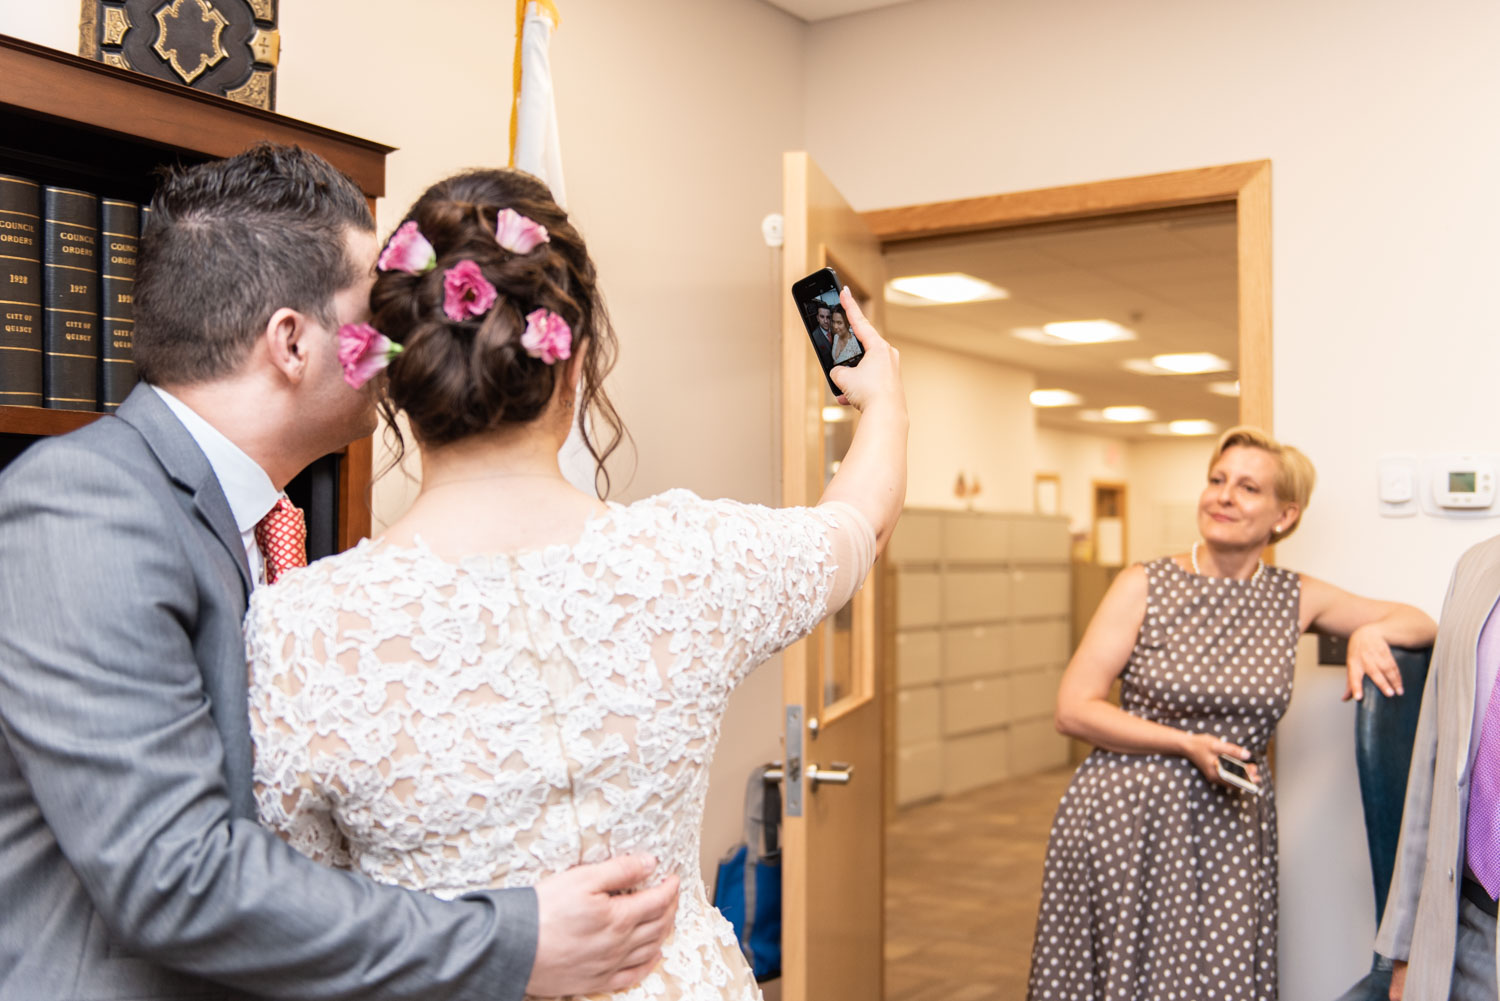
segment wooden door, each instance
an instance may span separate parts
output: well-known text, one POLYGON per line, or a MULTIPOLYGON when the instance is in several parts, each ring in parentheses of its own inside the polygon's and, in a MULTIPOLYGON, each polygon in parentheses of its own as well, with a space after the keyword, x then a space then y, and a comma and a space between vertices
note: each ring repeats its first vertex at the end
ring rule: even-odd
MULTIPOLYGON (((878 575, 873 573, 863 589, 812 634, 784 653, 784 716, 787 744, 784 790, 783 893, 783 1001, 878 1001, 883 990, 883 802, 882 692, 876 624, 878 575)), ((836 409, 788 290, 795 280, 823 266, 833 267, 877 328, 883 330, 884 265, 878 241, 804 152, 784 156, 784 196, 782 422, 782 502, 788 505, 815 504, 850 438, 857 416, 836 409)))

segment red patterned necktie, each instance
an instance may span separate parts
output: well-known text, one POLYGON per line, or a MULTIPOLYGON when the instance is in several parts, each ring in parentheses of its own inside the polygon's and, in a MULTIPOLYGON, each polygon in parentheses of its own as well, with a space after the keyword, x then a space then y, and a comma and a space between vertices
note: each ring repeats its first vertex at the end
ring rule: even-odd
POLYGON ((303 512, 284 496, 280 496, 271 511, 256 525, 254 532, 256 542, 264 558, 266 583, 274 583, 286 570, 306 566, 306 528, 303 512))

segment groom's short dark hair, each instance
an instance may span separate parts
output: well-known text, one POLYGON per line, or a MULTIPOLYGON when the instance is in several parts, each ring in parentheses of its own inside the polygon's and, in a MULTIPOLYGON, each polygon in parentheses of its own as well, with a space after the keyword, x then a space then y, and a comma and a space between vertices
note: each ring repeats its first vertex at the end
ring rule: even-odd
POLYGON ((189 384, 223 377, 239 366, 277 308, 296 308, 331 326, 334 294, 357 280, 356 265, 349 258, 345 242, 348 229, 373 231, 374 223, 364 196, 356 184, 321 157, 297 147, 261 143, 234 157, 165 172, 154 197, 144 229, 136 288, 135 357, 142 380, 160 384, 189 384))

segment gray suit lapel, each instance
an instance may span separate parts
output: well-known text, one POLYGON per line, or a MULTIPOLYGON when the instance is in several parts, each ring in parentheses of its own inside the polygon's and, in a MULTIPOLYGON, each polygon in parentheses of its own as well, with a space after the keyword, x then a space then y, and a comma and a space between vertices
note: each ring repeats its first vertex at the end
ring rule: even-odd
POLYGON ((1450 630, 1447 647, 1441 654, 1452 675, 1447 679, 1452 696, 1444 702, 1461 716, 1453 721, 1458 737, 1457 765, 1460 776, 1467 765, 1476 693, 1477 648, 1481 632, 1500 596, 1500 559, 1493 558, 1495 554, 1487 552, 1477 561, 1472 578, 1456 582, 1464 590, 1453 595, 1453 609, 1444 619, 1450 630))
POLYGON ((234 559, 239 571, 246 601, 252 588, 252 578, 241 536, 222 487, 206 457, 193 438, 156 392, 144 384, 138 384, 118 409, 117 416, 137 429, 173 481, 191 495, 197 514, 234 559))

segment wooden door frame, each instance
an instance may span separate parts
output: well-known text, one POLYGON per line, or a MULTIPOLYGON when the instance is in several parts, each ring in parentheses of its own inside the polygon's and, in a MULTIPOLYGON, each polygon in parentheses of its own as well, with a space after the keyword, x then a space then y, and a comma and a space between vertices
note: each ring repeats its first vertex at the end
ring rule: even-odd
POLYGON ((1261 160, 1121 179, 869 211, 861 215, 884 246, 929 237, 998 230, 1071 220, 1122 221, 1141 212, 1215 204, 1236 209, 1239 343, 1240 421, 1272 431, 1271 161, 1261 160))
MULTIPOLYGON (((868 211, 860 215, 885 248, 905 242, 950 235, 995 231, 1069 221, 1126 222, 1145 213, 1178 208, 1216 205, 1235 209, 1237 242, 1239 421, 1272 432, 1272 335, 1271 160, 1258 160, 1126 178, 868 211)), ((896 690, 893 670, 884 671, 885 705, 885 814, 888 823, 895 813, 894 711, 896 690)), ((882 608, 884 616, 892 614, 893 594, 882 608)), ((884 664, 894 665, 893 651, 887 649, 884 664)), ((888 638, 894 635, 882 624, 881 635, 888 638)))
POLYGON ((1128 483, 1120 480, 1106 480, 1092 479, 1091 484, 1091 523, 1090 530, 1093 562, 1099 564, 1098 541, 1098 496, 1100 488, 1119 491, 1120 509, 1119 519, 1121 523, 1122 545, 1122 565, 1128 565, 1129 540, 1128 533, 1128 483))

